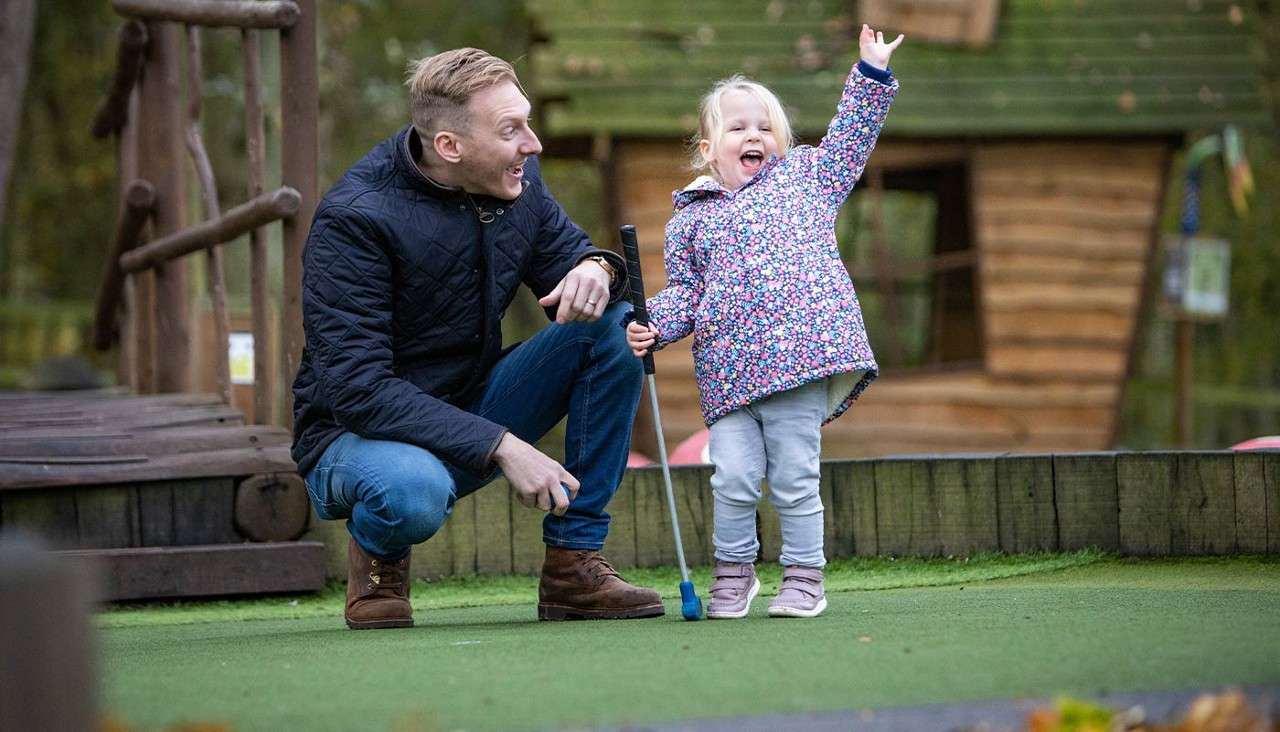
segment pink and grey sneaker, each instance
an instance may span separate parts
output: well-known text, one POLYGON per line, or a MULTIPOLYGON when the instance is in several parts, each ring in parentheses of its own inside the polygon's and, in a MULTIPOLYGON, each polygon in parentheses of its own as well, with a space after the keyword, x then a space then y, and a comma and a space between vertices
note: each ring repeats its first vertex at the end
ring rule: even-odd
POLYGON ((782 586, 779 594, 769 603, 768 614, 774 617, 790 617, 811 618, 820 615, 827 607, 823 583, 823 572, 821 568, 797 566, 785 566, 783 572, 782 586))
POLYGON ((748 563, 734 563, 718 561, 713 571, 714 581, 709 590, 710 599, 705 616, 710 619, 735 619, 744 617, 749 613, 751 603, 760 590, 761 585, 755 574, 754 564, 748 563))

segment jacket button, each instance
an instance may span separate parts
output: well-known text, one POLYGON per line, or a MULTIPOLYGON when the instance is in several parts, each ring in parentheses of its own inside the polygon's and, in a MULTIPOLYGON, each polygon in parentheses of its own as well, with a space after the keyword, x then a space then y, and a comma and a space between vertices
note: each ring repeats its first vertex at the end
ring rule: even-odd
POLYGON ((479 343, 481 341, 481 337, 479 334, 475 334, 472 338, 473 342, 479 343))

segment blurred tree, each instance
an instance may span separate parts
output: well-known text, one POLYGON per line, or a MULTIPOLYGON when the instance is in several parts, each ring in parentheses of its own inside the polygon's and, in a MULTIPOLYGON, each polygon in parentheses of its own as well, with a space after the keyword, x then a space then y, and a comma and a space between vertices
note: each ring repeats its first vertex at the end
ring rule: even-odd
MULTIPOLYGON (((0 99, 21 99, 24 93, 30 64, 30 54, 36 9, 32 0, 8 0, 0 10, 0 99)), ((0 108, 0 224, 4 221, 5 204, 7 197, 9 175, 12 168, 13 156, 17 135, 21 106, 11 104, 0 108)))
MULTIPOLYGON (((1276 336, 1280 313, 1280 289, 1271 284, 1280 270, 1280 134, 1255 130, 1245 135, 1245 148, 1255 176, 1257 192, 1246 213, 1237 217, 1229 203, 1224 172, 1220 163, 1203 166, 1201 235, 1229 240, 1232 254, 1229 314, 1220 322, 1197 325, 1194 371, 1194 445, 1206 448, 1221 448, 1260 434, 1280 434, 1280 340, 1276 336)), ((1128 386, 1118 435, 1121 446, 1131 448, 1158 448, 1170 445, 1173 404, 1174 323, 1156 307, 1161 294, 1158 285, 1150 292, 1134 375, 1128 386)), ((1166 196, 1162 232, 1177 232, 1183 187, 1180 158, 1166 196)))
MULTIPOLYGON (((120 20, 106 0, 58 0, 36 3, 5 0, 5 15, 25 4, 35 6, 35 31, 30 76, 22 106, 13 177, 11 215, 0 221, 0 300, 88 300, 93 296, 114 219, 114 162, 111 144, 91 139, 88 131, 93 112, 108 87, 113 70, 116 35, 120 20)), ((364 0, 348 3, 320 3, 321 190, 378 141, 395 132, 409 120, 402 83, 408 61, 463 44, 482 47, 515 62, 518 70, 527 73, 528 19, 519 0, 434 0, 429 6, 409 0, 364 0)), ((204 30, 204 131, 222 199, 229 205, 244 199, 245 167, 239 32, 225 29, 204 30)), ((278 68, 273 34, 263 33, 264 76, 268 84, 267 108, 274 111, 278 68)), ((233 292, 247 292, 247 268, 232 263, 230 284, 233 292)), ((269 156, 278 154, 278 116, 268 118, 269 156)), ((236 261, 247 256, 234 246, 228 250, 236 261)))
POLYGON ((112 201, 114 174, 111 145, 91 139, 89 128, 95 108, 108 86, 113 65, 116 21, 108 3, 100 0, 61 0, 36 3, 35 33, 29 78, 21 109, 21 121, 11 185, 11 204, 0 234, 0 296, 8 300, 85 299, 92 297, 114 216, 112 201))
MULTIPOLYGON (((1259 38, 1259 59, 1273 92, 1270 101, 1275 127, 1245 133, 1245 150, 1255 177, 1256 193, 1244 215, 1235 215, 1229 200, 1223 167, 1218 163, 1203 166, 1201 231, 1204 236, 1224 238, 1232 244, 1230 310, 1224 321, 1197 326, 1194 371, 1194 445, 1206 448, 1223 448, 1257 435, 1280 434, 1280 338, 1276 338, 1280 312, 1280 289, 1271 284, 1280 270, 1280 5, 1274 0, 1254 0, 1259 38)), ((1174 323, 1158 313, 1159 287, 1154 287, 1147 305, 1149 316, 1140 339, 1134 375, 1127 387, 1118 433, 1119 445, 1130 448, 1158 448, 1170 445, 1173 404, 1174 323)), ((1165 200, 1162 232, 1177 232, 1183 193, 1182 156, 1178 156, 1165 200)))
POLYGON ((321 184, 324 189, 372 147, 408 123, 409 113, 404 84, 409 62, 452 48, 467 46, 482 48, 513 63, 520 74, 528 74, 529 21, 522 3, 509 0, 440 0, 426 4, 413 0, 366 1, 347 3, 323 4, 320 64, 321 116, 321 184))

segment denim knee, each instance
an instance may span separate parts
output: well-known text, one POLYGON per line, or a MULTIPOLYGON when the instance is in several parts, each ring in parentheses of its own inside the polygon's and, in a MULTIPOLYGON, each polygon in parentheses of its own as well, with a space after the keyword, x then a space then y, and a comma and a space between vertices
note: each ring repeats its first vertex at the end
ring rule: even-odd
POLYGON ((611 349, 617 349, 630 353, 630 349, 626 339, 626 324, 632 319, 628 316, 632 311, 632 307, 629 303, 617 302, 608 306, 602 316, 597 320, 589 324, 598 345, 611 349))
POLYGON ((426 452, 412 446, 382 443, 364 457, 374 464, 365 466, 366 485, 353 512, 354 532, 367 548, 383 556, 393 556, 432 537, 444 524, 451 512, 455 497, 453 479, 442 463, 426 452))
POLYGON ((396 518, 387 525, 388 535, 386 539, 388 544, 408 546, 421 543, 429 539, 437 533, 451 514, 455 496, 443 485, 416 481, 409 486, 411 490, 403 492, 394 506, 387 507, 396 518))
POLYGON ((806 515, 823 511, 819 490, 779 491, 774 491, 770 489, 769 502, 781 513, 800 515, 806 515))
POLYGON ((730 505, 742 506, 755 505, 759 502, 761 495, 761 476, 752 474, 752 471, 727 469, 723 466, 717 466, 711 482, 715 499, 730 505))

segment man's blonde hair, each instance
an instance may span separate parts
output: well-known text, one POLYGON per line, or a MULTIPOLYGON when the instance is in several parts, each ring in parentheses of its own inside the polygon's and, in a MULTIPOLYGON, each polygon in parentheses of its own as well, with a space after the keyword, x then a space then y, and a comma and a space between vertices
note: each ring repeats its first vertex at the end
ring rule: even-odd
POLYGON ((735 75, 718 81, 702 99, 699 108, 699 130, 692 141, 691 164, 695 171, 708 169, 711 163, 701 155, 699 144, 702 139, 709 140, 713 152, 724 130, 725 121, 722 109, 722 102, 725 95, 734 91, 745 92, 759 101, 765 108, 775 138, 778 144, 780 156, 784 156, 793 146, 793 136, 787 113, 777 96, 764 85, 740 75, 735 75))
POLYGON ((513 68, 509 63, 482 50, 473 48, 459 48, 410 62, 406 84, 409 89, 413 125, 425 144, 440 130, 465 131, 469 121, 466 112, 466 106, 471 97, 478 92, 503 82, 510 81, 520 88, 519 81, 513 68))

